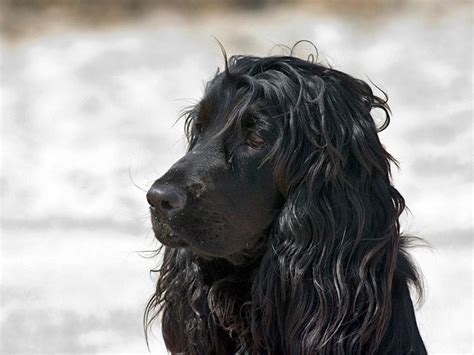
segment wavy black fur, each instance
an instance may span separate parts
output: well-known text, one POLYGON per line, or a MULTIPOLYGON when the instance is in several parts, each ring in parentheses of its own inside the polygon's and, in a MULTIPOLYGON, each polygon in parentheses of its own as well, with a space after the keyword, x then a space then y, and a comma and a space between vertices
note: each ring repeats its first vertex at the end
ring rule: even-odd
MULTIPOLYGON (((219 96, 208 95, 207 105, 226 106, 225 121, 216 135, 244 130, 249 111, 270 143, 260 164, 270 167, 281 201, 273 220, 252 246, 229 257, 208 257, 189 247, 165 247, 156 290, 147 307, 145 317, 146 328, 160 314, 165 345, 172 353, 201 354, 426 354, 425 348, 417 327, 409 287, 421 290, 419 276, 405 249, 413 238, 400 234, 399 217, 405 208, 404 199, 391 183, 390 163, 398 164, 381 144, 371 112, 376 107, 386 112, 388 125, 390 112, 386 98, 377 97, 365 82, 320 64, 290 56, 261 57, 233 56, 226 63, 226 69, 211 80, 206 91, 220 92, 219 96)), ((198 106, 187 112, 187 130, 191 152, 202 137, 197 116, 202 107, 198 106)))

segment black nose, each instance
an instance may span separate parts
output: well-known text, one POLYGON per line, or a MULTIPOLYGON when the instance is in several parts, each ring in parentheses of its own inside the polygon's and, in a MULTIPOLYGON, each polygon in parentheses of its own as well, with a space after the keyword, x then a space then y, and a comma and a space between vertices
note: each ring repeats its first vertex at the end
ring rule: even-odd
POLYGON ((152 209, 153 208, 158 212, 169 218, 173 216, 182 211, 185 205, 186 201, 186 195, 184 191, 177 187, 170 185, 153 185, 147 193, 147 199, 152 209))

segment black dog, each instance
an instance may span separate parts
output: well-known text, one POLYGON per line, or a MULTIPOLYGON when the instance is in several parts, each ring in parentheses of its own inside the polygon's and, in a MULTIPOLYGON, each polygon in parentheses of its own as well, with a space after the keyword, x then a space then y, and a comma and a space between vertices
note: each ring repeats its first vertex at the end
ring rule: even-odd
POLYGON ((273 57, 232 56, 226 63, 225 71, 217 74, 207 85, 204 97, 199 104, 186 113, 186 126, 190 149, 167 173, 155 182, 147 194, 155 236, 166 246, 155 294, 148 304, 145 316, 146 327, 160 314, 165 344, 172 353, 201 354, 426 354, 418 329, 408 285, 421 289, 418 275, 405 250, 409 238, 400 234, 399 217, 405 207, 404 199, 391 183, 390 163, 397 163, 381 144, 371 110, 377 107, 386 113, 385 127, 390 119, 386 99, 375 96, 366 83, 334 69, 289 55, 273 57))

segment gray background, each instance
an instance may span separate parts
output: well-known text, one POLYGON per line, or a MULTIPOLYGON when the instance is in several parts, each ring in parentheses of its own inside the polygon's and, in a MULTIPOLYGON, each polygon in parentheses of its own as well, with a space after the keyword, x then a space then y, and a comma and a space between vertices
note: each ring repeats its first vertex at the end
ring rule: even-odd
MULTIPOLYGON (((213 35, 220 39, 230 54, 279 54, 275 44, 291 44, 300 39, 310 39, 318 46, 320 60, 364 80, 369 78, 388 92, 393 113, 392 125, 379 135, 386 148, 401 162, 401 171, 394 170, 394 182, 405 197, 411 212, 402 217, 403 231, 424 237, 433 247, 412 250, 426 280, 426 298, 416 314, 430 353, 472 353, 473 268, 472 219, 472 10, 471 2, 445 1, 387 1, 305 4, 272 4, 255 8, 215 7, 204 1, 180 1, 181 7, 150 6, 121 8, 105 1, 92 8, 69 8, 76 1, 58 1, 58 6, 15 7, 5 0, 3 7, 1 59, 1 275, 0 350, 1 354, 105 353, 147 353, 141 326, 142 312, 154 286, 148 270, 158 264, 158 258, 143 258, 139 251, 156 249, 158 245, 151 233, 144 191, 185 151, 182 123, 172 126, 180 109, 200 98, 205 82, 223 62, 213 35)), ((151 353, 165 353, 158 331, 156 337, 151 340, 151 353)), ((303 45, 302 56, 310 52, 303 45)))

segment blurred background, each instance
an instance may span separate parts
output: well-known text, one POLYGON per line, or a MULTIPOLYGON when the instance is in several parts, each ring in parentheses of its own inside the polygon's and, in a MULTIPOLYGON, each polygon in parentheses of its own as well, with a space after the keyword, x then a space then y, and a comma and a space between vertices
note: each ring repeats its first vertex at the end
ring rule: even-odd
MULTIPOLYGON (((276 44, 290 45, 303 38, 317 44, 320 61, 365 80, 369 79, 388 92, 393 113, 391 125, 379 135, 386 148, 401 162, 401 171, 394 170, 394 182, 405 197, 411 212, 403 215, 402 230, 423 237, 432 247, 412 250, 426 281, 426 298, 417 311, 419 326, 431 354, 464 354, 473 353, 472 134, 472 83, 473 11, 471 1, 387 0, 364 1, 190 0, 162 1, 114 0, 0 0, 1 23, 1 125, 0 354, 147 354, 141 322, 144 307, 155 286, 149 271, 160 261, 141 252, 158 248, 149 224, 145 190, 186 150, 181 121, 173 126, 180 109, 200 99, 205 83, 222 63, 222 56, 213 35, 223 43, 229 54, 282 54, 276 44)), ((166 354, 157 328, 151 340, 151 353, 166 354)))

